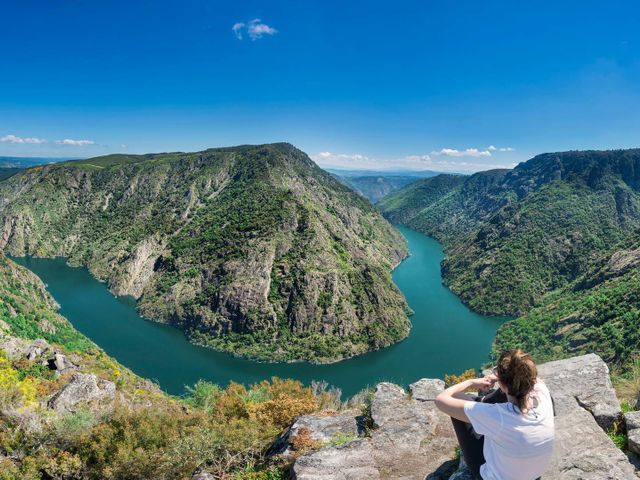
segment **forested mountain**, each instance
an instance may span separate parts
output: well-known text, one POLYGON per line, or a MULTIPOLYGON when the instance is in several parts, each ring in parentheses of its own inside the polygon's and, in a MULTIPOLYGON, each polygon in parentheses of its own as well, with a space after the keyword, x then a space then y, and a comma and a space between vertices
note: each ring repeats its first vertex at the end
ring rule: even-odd
POLYGON ((636 231, 618 245, 592 263, 584 274, 568 285, 543 297, 540 305, 524 316, 507 323, 499 330, 494 347, 495 352, 510 348, 524 348, 534 354, 538 360, 563 358, 578 354, 596 352, 609 364, 624 368, 636 361, 640 344, 640 231, 636 231))
POLYGON ((380 202, 379 208, 390 221, 401 223, 433 236, 443 242, 447 253, 443 266, 444 279, 454 292, 473 308, 481 312, 497 314, 521 314, 529 311, 544 294, 568 284, 590 269, 598 258, 640 226, 640 150, 568 152, 540 155, 510 170, 495 170, 464 177, 440 176, 420 181, 396 192, 380 202))
POLYGON ((407 253, 403 237, 364 199, 315 165, 304 153, 287 144, 210 149, 202 152, 137 155, 115 155, 30 168, 0 183, 0 247, 12 255, 67 256, 72 264, 87 266, 96 277, 107 281, 115 294, 136 296, 143 315, 182 327, 194 341, 245 356, 269 360, 293 360, 332 361, 391 344, 407 336, 409 329, 406 301, 391 280, 390 271, 407 253))

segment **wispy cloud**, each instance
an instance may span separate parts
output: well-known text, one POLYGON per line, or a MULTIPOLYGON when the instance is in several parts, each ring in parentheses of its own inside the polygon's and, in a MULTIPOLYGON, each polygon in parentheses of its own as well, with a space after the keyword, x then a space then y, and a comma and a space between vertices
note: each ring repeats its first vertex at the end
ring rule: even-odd
POLYGON ((493 145, 489 145, 486 149, 493 152, 497 151, 502 152, 514 152, 515 150, 515 148, 511 147, 501 147, 499 148, 493 145))
POLYGON ((233 25, 232 30, 237 38, 241 40, 243 39, 243 35, 246 25, 246 24, 242 22, 238 22, 233 25))
POLYGON ((251 40, 256 40, 261 38, 265 35, 273 35, 279 32, 276 29, 262 22, 260 18, 255 18, 246 23, 242 22, 237 22, 232 26, 232 30, 238 40, 242 40, 245 34, 247 34, 251 40))
POLYGON ((431 154, 413 155, 389 159, 379 159, 359 154, 341 154, 326 151, 310 156, 314 161, 324 167, 351 169, 396 170, 400 169, 413 170, 431 170, 443 172, 469 173, 498 168, 513 168, 516 163, 488 163, 482 160, 486 155, 481 156, 476 160, 467 161, 458 158, 463 155, 454 155, 440 154, 433 156, 431 154), (446 157, 458 157, 453 161, 446 157))
POLYGON ((468 148, 464 150, 460 150, 449 148, 443 148, 439 150, 430 152, 432 156, 437 156, 460 157, 490 157, 491 153, 488 149, 484 150, 480 150, 476 148, 468 148))
POLYGON ((66 139, 62 140, 56 140, 55 143, 60 145, 81 146, 91 145, 95 144, 95 142, 91 140, 85 140, 87 139, 82 140, 66 139))
POLYGON ((10 143, 17 144, 42 144, 47 143, 47 140, 39 138, 31 137, 20 137, 11 134, 0 137, 0 142, 10 143))

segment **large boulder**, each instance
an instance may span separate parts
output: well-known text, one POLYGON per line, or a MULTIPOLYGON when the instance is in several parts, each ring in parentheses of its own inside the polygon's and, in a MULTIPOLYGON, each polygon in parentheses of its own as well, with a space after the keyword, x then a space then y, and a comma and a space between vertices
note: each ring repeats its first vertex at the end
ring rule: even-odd
POLYGON ((556 410, 559 416, 574 410, 576 402, 584 409, 588 410, 603 429, 608 430, 621 416, 621 408, 611 382, 607 365, 600 357, 594 354, 585 355, 543 364, 538 367, 539 376, 543 379, 549 388, 556 403, 556 410))
POLYGON ((389 383, 382 383, 377 386, 371 406, 372 420, 377 428, 367 437, 360 437, 350 442, 339 445, 329 445, 313 453, 300 457, 293 466, 294 477, 299 480, 315 480, 380 479, 384 478, 405 479, 446 478, 444 474, 450 474, 455 466, 451 459, 457 444, 449 417, 438 411, 432 399, 445 387, 442 381, 425 379, 412 385, 410 394, 400 387, 389 383))
POLYGON ((109 402, 115 398, 115 383, 101 379, 93 374, 89 374, 75 373, 69 383, 49 399, 48 406, 59 413, 65 413, 74 411, 74 407, 80 403, 92 403, 109 402))
POLYGON ((629 412, 624 415, 628 438, 628 446, 629 450, 639 455, 640 455, 640 411, 635 411, 633 412, 629 412))
POLYGON ((31 340, 27 340, 8 335, 0 335, 0 349, 5 352, 9 359, 14 360, 25 358, 30 360, 34 360, 50 350, 49 344, 43 339, 31 340))
POLYGON ((336 414, 320 415, 303 415, 298 418, 276 443, 270 454, 287 455, 307 447, 319 447, 324 445, 345 443, 356 438, 363 430, 363 420, 360 411, 347 411, 336 414))
MULTIPOLYGON (((456 472, 456 464, 453 460, 457 443, 449 418, 436 409, 433 400, 444 387, 442 380, 424 379, 411 385, 411 396, 399 386, 384 382, 377 386, 371 409, 372 419, 376 427, 369 437, 359 437, 353 441, 340 445, 329 445, 297 459, 293 467, 294 477, 300 480, 419 479, 424 480, 441 480, 446 479, 469 480, 473 477, 462 464, 456 472)), ((626 480, 637 479, 634 468, 622 451, 615 447, 603 428, 610 428, 614 421, 621 418, 620 406, 610 381, 608 368, 601 358, 593 354, 539 365, 540 377, 547 383, 554 399, 557 414, 554 454, 543 480, 626 480)))
POLYGON ((49 368, 56 371, 61 374, 69 372, 77 369, 77 366, 70 361, 63 353, 56 352, 51 359, 48 360, 47 364, 49 368))

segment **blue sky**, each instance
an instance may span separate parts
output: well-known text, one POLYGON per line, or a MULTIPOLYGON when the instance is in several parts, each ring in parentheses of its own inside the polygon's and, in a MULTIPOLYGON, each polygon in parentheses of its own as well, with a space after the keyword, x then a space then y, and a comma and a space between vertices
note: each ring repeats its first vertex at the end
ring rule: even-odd
POLYGON ((387 2, 191 0, 171 1, 3 0, 0 18, 0 155, 35 156, 92 156, 115 152, 189 151, 225 145, 287 141, 308 152, 319 164, 356 168, 400 168, 470 171, 512 165, 545 151, 640 147, 640 6, 637 1, 460 1, 432 0, 387 2))

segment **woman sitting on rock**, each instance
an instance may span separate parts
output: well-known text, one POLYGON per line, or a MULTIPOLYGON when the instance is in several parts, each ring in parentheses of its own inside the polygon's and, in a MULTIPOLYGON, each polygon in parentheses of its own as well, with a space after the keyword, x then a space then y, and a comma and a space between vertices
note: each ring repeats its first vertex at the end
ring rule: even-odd
POLYGON ((479 478, 486 480, 535 480, 543 474, 551 458, 554 438, 554 412, 552 399, 546 385, 537 378, 537 368, 531 357, 519 349, 503 352, 493 373, 482 378, 464 381, 443 391, 435 400, 436 406, 451 417, 462 455, 470 470, 479 478), (482 397, 472 397, 464 393, 467 388, 480 391, 493 389, 496 382, 499 388, 482 397))

